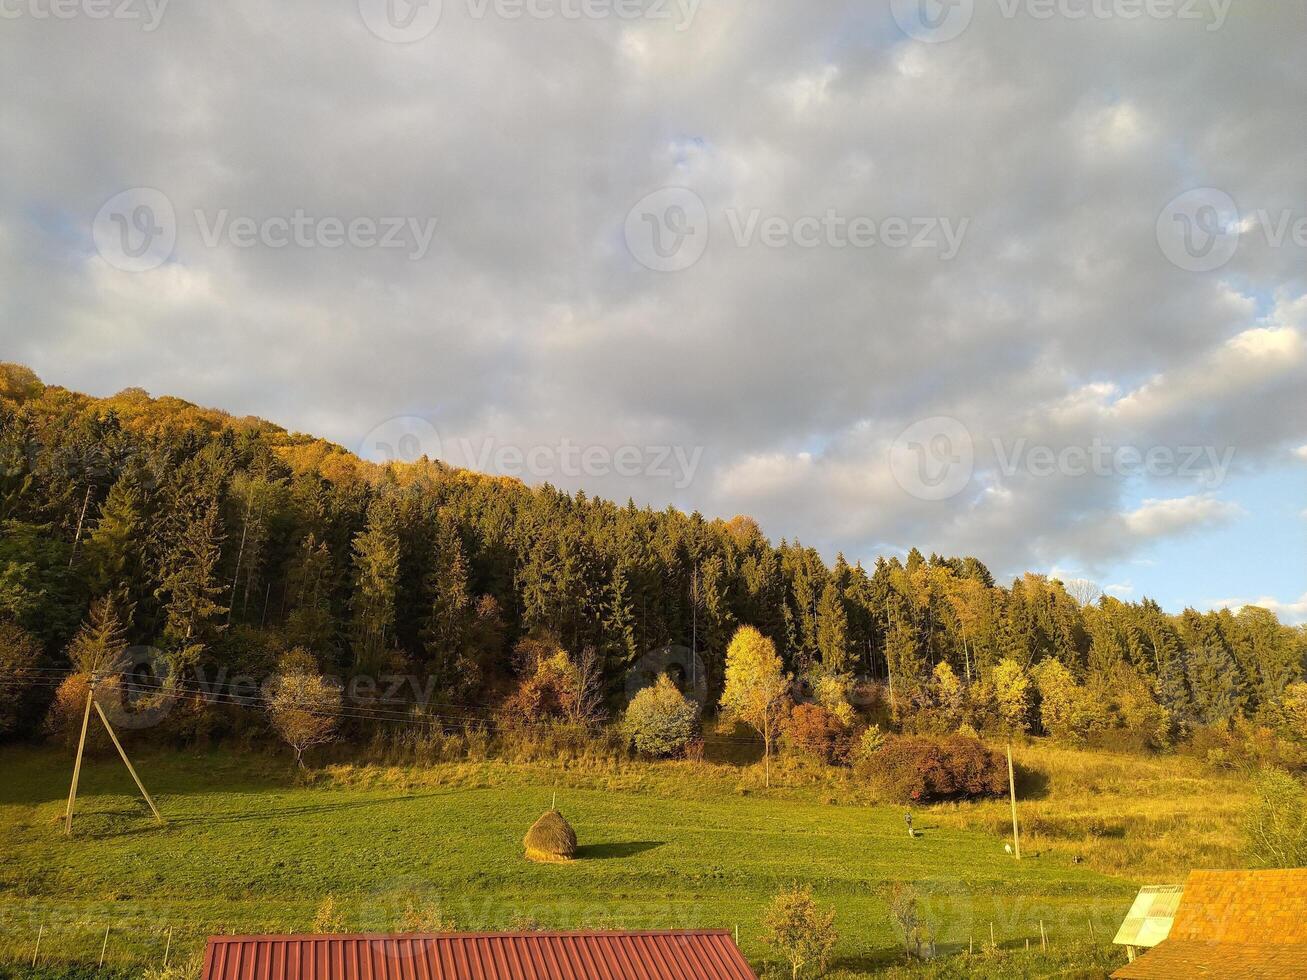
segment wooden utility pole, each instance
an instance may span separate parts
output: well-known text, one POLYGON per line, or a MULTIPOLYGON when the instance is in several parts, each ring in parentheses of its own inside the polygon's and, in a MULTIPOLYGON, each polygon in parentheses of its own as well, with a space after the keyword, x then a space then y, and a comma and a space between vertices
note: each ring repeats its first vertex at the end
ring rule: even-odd
POLYGON ((161 825, 165 822, 152 798, 148 793, 103 710, 94 697, 96 679, 94 675, 90 681, 65 817, 65 835, 71 837, 75 804, 89 723, 90 713, 93 706, 130 774, 149 807, 157 823, 161 825))
POLYGON ((90 714, 93 701, 94 679, 92 679, 88 691, 70 790, 65 816, 65 836, 71 836, 73 816, 76 796, 78 788, 81 766, 89 723, 90 714))
POLYGON ((1014 771, 1010 740, 1007 744, 1007 758, 1013 831, 1015 855, 1017 860, 1021 860, 1021 855, 1018 820, 1017 816, 1014 771))

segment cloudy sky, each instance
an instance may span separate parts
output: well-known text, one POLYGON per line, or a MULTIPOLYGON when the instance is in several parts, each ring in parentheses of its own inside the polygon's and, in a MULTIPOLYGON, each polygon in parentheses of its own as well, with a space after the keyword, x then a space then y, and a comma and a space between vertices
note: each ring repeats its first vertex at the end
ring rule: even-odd
POLYGON ((1093 579, 1123 598, 1155 597, 1170 609, 1260 600, 1297 622, 1307 618, 1307 104, 1304 4, 1245 0, 882 0, 813 2, 695 0, 232 0, 0 0, 0 358, 29 363, 49 382, 104 395, 133 384, 322 435, 374 457, 425 450, 457 463, 651 504, 757 516, 767 532, 865 560, 911 548, 978 555, 1003 577, 1028 569, 1093 579))

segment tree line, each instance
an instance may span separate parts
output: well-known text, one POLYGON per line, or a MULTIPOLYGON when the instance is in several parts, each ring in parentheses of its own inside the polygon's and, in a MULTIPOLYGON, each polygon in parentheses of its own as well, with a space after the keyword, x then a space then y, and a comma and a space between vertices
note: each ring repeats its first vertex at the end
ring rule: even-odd
POLYGON ((774 643, 786 671, 815 685, 832 678, 860 679, 877 687, 894 724, 907 728, 1001 725, 1085 740, 1116 733, 1158 747, 1242 718, 1282 728, 1301 707, 1307 630, 1284 625, 1265 608, 1168 614, 1154 601, 1126 602, 1034 574, 998 584, 980 559, 910 553, 865 566, 837 557, 832 565, 794 539, 773 544, 747 516, 724 520, 609 501, 452 468, 430 459, 374 465, 320 439, 131 388, 102 400, 44 384, 26 367, 0 365, 0 729, 21 737, 38 734, 50 694, 36 679, 85 663, 81 650, 143 643, 159 649, 177 678, 215 671, 268 674, 289 650, 309 651, 322 670, 346 676, 400 671, 432 677, 441 703, 494 706, 521 683, 523 641, 544 638, 592 666, 604 700, 620 708, 624 677, 645 652, 670 644, 693 646, 703 661, 713 704, 724 690, 727 646, 739 627, 752 626, 774 643))

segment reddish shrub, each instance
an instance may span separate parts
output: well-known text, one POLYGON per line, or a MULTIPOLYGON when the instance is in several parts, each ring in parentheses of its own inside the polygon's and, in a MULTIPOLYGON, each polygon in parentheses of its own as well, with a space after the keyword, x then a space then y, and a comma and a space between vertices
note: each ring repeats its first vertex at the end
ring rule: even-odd
POLYGON ((1006 764, 1002 755, 970 736, 954 735, 943 738, 920 736, 898 736, 889 738, 881 750, 869 757, 866 766, 870 779, 882 793, 897 801, 926 803, 942 800, 1000 796, 1006 788, 1006 764))
POLYGON ((827 764, 846 764, 850 756, 853 745, 853 733, 828 708, 815 704, 798 704, 791 710, 785 730, 785 738, 788 744, 798 751, 818 759, 827 764))

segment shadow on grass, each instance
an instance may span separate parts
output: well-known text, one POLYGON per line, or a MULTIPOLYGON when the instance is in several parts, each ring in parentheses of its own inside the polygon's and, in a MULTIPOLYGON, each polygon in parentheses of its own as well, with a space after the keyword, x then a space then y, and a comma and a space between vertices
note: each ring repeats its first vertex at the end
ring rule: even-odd
POLYGON ((639 841, 635 842, 620 842, 586 845, 577 848, 576 858, 582 860, 602 860, 627 858, 664 846, 665 842, 659 841, 639 841))
POLYGON ((1047 773, 1018 763, 1014 767, 1017 793, 1020 798, 1027 799, 1045 799, 1048 795, 1050 787, 1050 780, 1047 773))
MULTIPOLYGON (((316 803, 285 807, 263 808, 250 812, 169 817, 166 799, 160 801, 165 821, 163 826, 157 825, 143 802, 139 808, 89 808, 74 815, 75 835, 97 840, 113 839, 143 834, 263 821, 278 821, 291 818, 364 809, 404 802, 417 802, 449 795, 445 792, 382 799, 316 803)), ((62 824, 62 813, 55 824, 62 824)))

